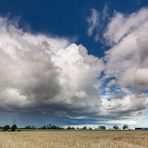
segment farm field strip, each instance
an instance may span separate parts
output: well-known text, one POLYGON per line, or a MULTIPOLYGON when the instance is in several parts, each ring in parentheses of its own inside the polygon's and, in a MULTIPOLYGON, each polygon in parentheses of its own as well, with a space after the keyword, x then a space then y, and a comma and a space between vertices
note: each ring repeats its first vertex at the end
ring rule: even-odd
POLYGON ((32 132, 27 131, 25 132, 0 132, 0 148, 148 148, 148 131, 50 131, 46 132, 42 131, 30 131, 32 132))

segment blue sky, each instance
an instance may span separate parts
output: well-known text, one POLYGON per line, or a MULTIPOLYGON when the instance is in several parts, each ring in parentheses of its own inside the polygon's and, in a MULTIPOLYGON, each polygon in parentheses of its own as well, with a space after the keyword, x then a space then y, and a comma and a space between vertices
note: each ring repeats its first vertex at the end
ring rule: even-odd
POLYGON ((142 7, 146 7, 148 4, 146 0, 134 0, 130 1, 126 0, 125 1, 111 0, 103 0, 105 1, 97 0, 80 0, 82 1, 76 0, 72 1, 66 0, 61 1, 57 0, 45 0, 43 1, 39 0, 35 2, 34 0, 28 1, 30 0, 21 0, 23 1, 16 0, 12 1, 6 0, 5 1, 1 1, 0 12, 1 16, 8 16, 13 19, 14 18, 19 18, 19 25, 24 28, 30 28, 32 32, 40 32, 51 35, 56 36, 66 37, 74 39, 76 43, 81 44, 82 44, 87 48, 90 53, 94 54, 99 57, 103 55, 105 50, 109 49, 103 44, 99 42, 95 42, 92 38, 88 37, 86 31, 88 27, 88 25, 86 21, 86 19, 90 14, 90 9, 95 8, 98 12, 102 12, 105 6, 109 7, 108 8, 108 12, 110 17, 114 14, 115 10, 126 14, 129 14, 138 10, 142 7))
POLYGON ((93 125, 104 124, 108 126, 115 124, 121 125, 126 123, 132 126, 148 126, 147 115, 147 107, 148 97, 147 93, 148 87, 148 82, 147 77, 148 69, 147 65, 148 61, 147 42, 148 4, 147 0, 126 0, 122 1, 116 0, 62 0, 37 0, 15 0, 11 1, 7 0, 2 0, 0 6, 0 30, 1 34, 0 39, 0 49, 1 65, 0 73, 1 77, 0 96, 2 103, 0 107, 1 111, 0 115, 2 119, 0 124, 10 124, 15 119, 18 125, 22 126, 33 123, 37 126, 50 123, 61 125, 78 125, 89 124, 93 125))

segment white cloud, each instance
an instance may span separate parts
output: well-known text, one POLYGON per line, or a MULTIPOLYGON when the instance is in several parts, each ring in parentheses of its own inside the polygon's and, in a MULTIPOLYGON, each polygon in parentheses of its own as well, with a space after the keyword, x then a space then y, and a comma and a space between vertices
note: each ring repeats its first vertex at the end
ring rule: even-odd
POLYGON ((135 121, 135 127, 140 123, 139 119, 147 110, 148 98, 148 94, 143 92, 148 91, 148 77, 147 79, 148 71, 148 8, 144 8, 136 12, 126 16, 123 14, 117 12, 110 21, 104 34, 105 40, 106 38, 107 44, 111 44, 111 49, 108 50, 104 58, 106 60, 105 69, 105 75, 103 79, 111 77, 114 77, 114 79, 108 82, 105 87, 106 94, 103 96, 102 103, 104 107, 103 109, 106 115, 110 113, 113 115, 117 115, 118 117, 123 116, 125 117, 125 120, 135 121), (118 90, 111 90, 113 86, 118 86, 118 90))
MULTIPOLYGON (((81 117, 90 118, 109 118, 122 120, 132 118, 133 120, 142 114, 146 107, 148 98, 146 94, 143 91, 147 88, 148 84, 146 76, 148 68, 147 51, 148 47, 147 43, 147 30, 148 23, 146 19, 140 23, 137 18, 138 16, 141 21, 141 16, 148 11, 144 9, 125 18, 123 22, 127 22, 131 18, 136 17, 136 21, 133 23, 126 23, 119 27, 122 31, 117 31, 117 36, 115 31, 111 31, 114 25, 109 25, 106 33, 106 39, 113 43, 113 47, 107 52, 105 58, 107 63, 104 65, 103 60, 87 53, 87 49, 81 45, 71 44, 68 39, 47 36, 42 34, 33 34, 29 32, 25 32, 9 22, 7 19, 0 17, 0 83, 0 102, 1 100, 0 108, 7 110, 27 109, 27 111, 36 110, 44 113, 67 118, 80 119, 81 117), (103 80, 111 76, 116 78, 106 85, 109 88, 114 85, 120 86, 119 92, 114 94, 111 91, 104 95, 100 95, 98 89, 102 80, 98 79, 98 78, 104 68, 105 68, 105 76, 103 80), (132 30, 127 28, 133 28, 131 24, 135 26, 132 30), (130 27, 126 25, 130 24, 130 27), (113 39, 111 37, 113 33, 113 39)), ((116 20, 117 22, 119 16, 115 15, 109 24, 114 24, 112 21, 116 20)), ((90 20, 94 24, 98 21, 95 13, 94 21, 90 20)))
POLYGON ((78 116, 81 114, 93 113, 97 111, 91 108, 99 101, 98 84, 98 80, 97 78, 101 72, 103 68, 102 60, 92 55, 88 55, 87 49, 80 45, 72 44, 66 39, 49 37, 42 34, 34 34, 27 32, 25 32, 9 22, 7 19, 1 17, 0 20, 0 79, 1 82, 0 87, 0 100, 1 102, 0 107, 7 109, 26 109, 31 110, 31 108, 36 109, 41 109, 42 112, 50 112, 51 109, 54 113, 66 115, 78 116))
POLYGON ((87 32, 88 36, 93 37, 94 41, 96 42, 100 41, 100 42, 104 41, 102 40, 103 36, 102 38, 102 33, 104 30, 105 26, 109 19, 108 7, 110 6, 106 5, 105 5, 102 11, 99 11, 99 12, 94 8, 90 10, 91 12, 90 16, 87 18, 88 28, 87 32))
POLYGON ((109 24, 108 25, 108 29, 104 35, 107 40, 111 43, 117 43, 119 42, 125 37, 129 34, 136 31, 139 27, 140 30, 142 24, 147 22, 148 18, 147 14, 148 12, 147 8, 144 8, 139 11, 134 13, 131 13, 133 14, 127 16, 121 13, 119 13, 117 12, 114 17, 113 16, 109 24))
POLYGON ((109 11, 109 5, 105 5, 102 12, 102 19, 105 20, 109 18, 109 14, 108 9, 109 11))
MULTIPOLYGON (((112 125, 116 125, 114 124, 118 125, 122 125, 127 124, 125 125, 131 126, 136 125, 137 121, 136 119, 132 120, 133 119, 129 120, 131 119, 125 119, 123 120, 112 120, 106 121, 106 124, 112 125)), ((129 126, 129 128, 130 128, 130 127, 129 126)))
MULTIPOLYGON (((109 101, 110 100, 106 100, 105 104, 107 105, 106 108, 108 111, 109 112, 114 113, 112 112, 117 112, 121 113, 121 112, 125 113, 123 112, 128 112, 128 111, 130 112, 131 110, 136 111, 140 109, 144 109, 143 110, 145 109, 145 105, 147 104, 148 96, 143 94, 139 95, 131 94, 133 95, 126 95, 122 97, 113 99, 109 101)), ((102 100, 105 101, 105 100, 106 99, 102 100)))
POLYGON ((87 20, 89 27, 87 32, 89 36, 92 36, 95 32, 95 31, 99 24, 99 14, 96 9, 91 9, 91 13, 90 17, 87 18, 87 20))
POLYGON ((106 54, 107 63, 106 70, 106 75, 112 75, 116 77, 117 79, 117 83, 125 87, 129 87, 130 86, 135 89, 141 91, 148 89, 147 73, 148 71, 148 39, 148 9, 144 8, 139 11, 128 16, 125 16, 122 14, 117 13, 111 20, 111 22, 109 23, 107 31, 105 32, 105 36, 107 40, 111 43, 112 41, 113 45, 112 47, 106 54))

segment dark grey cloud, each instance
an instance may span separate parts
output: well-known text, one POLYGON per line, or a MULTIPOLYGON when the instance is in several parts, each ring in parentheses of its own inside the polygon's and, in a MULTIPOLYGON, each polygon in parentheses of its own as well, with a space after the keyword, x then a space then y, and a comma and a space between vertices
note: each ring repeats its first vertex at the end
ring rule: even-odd
POLYGON ((1 100, 0 108, 6 111, 10 110, 24 112, 28 111, 28 113, 33 111, 57 116, 77 116, 92 113, 97 111, 91 111, 99 96, 97 89, 98 82, 97 78, 99 74, 103 68, 102 60, 98 59, 98 58, 88 54, 86 49, 82 45, 78 46, 74 44, 69 46, 70 42, 66 39, 49 37, 41 34, 37 34, 35 35, 17 28, 17 25, 12 24, 5 18, 0 17, 0 33, 1 31, 0 40, 0 81, 1 79, 0 88, 0 102, 1 100))
MULTIPOLYGON (((106 55, 107 63, 103 64, 103 60, 87 53, 87 49, 81 45, 71 44, 68 39, 51 37, 41 34, 33 34, 29 32, 25 32, 9 22, 6 18, 0 17, 0 98, 0 110, 8 112, 12 111, 21 114, 38 114, 51 117, 68 119, 73 121, 90 119, 95 121, 98 119, 106 120, 106 118, 115 120, 119 119, 123 120, 128 119, 137 119, 142 111, 146 110, 147 100, 148 96, 141 91, 136 92, 134 87, 135 82, 140 88, 137 90, 145 90, 148 81, 145 81, 147 69, 147 59, 145 55, 147 54, 147 43, 146 38, 143 39, 144 26, 139 27, 127 36, 124 38, 122 34, 117 35, 117 41, 120 37, 125 39, 111 48, 106 55), (106 87, 106 94, 100 94, 98 90, 103 80, 111 76, 115 76, 116 80, 110 82, 106 87), (118 93, 114 94, 110 89, 112 85, 117 85, 121 87, 118 93), (105 71, 105 76, 101 79, 98 78, 102 71, 105 71), (133 89, 128 89, 129 83, 133 89), (143 50, 139 51, 140 46, 143 50), (127 47, 131 47, 128 51, 127 47)), ((107 40, 111 39, 110 29, 115 27, 108 27, 106 34, 108 36, 107 40)), ((117 16, 111 20, 111 24, 118 20, 117 16)), ((126 20, 125 28, 127 29, 128 20, 126 20)), ((136 15, 140 16, 141 11, 136 15)), ((112 29, 113 34, 117 34, 112 29)), ((146 28, 147 21, 146 20, 145 26, 146 28)))

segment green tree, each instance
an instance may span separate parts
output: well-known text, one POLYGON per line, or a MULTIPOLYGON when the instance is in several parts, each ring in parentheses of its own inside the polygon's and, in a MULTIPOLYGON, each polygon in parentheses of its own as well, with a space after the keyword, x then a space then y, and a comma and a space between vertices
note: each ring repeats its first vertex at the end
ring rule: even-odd
POLYGON ((89 130, 92 130, 91 126, 90 128, 89 126, 89 130))
POLYGON ((5 125, 3 128, 4 131, 8 131, 10 128, 10 126, 9 125, 5 125))
POLYGON ((106 130, 106 127, 102 125, 101 124, 98 128, 102 130, 106 130))
POLYGON ((112 129, 118 130, 120 128, 116 125, 112 127, 114 128, 112 129))
POLYGON ((11 128, 11 131, 15 131, 17 129, 17 125, 15 124, 13 124, 11 128))
POLYGON ((37 128, 33 125, 29 125, 24 128, 28 129, 33 129, 37 128))
POLYGON ((75 129, 79 130, 81 128, 78 127, 75 129))
POLYGON ((128 129, 128 125, 124 124, 126 125, 123 125, 122 129, 124 129, 122 130, 128 129))
POLYGON ((71 126, 67 127, 67 130, 75 130, 75 128, 73 127, 69 127, 71 126))
POLYGON ((86 130, 87 130, 87 127, 85 126, 81 129, 86 130))

